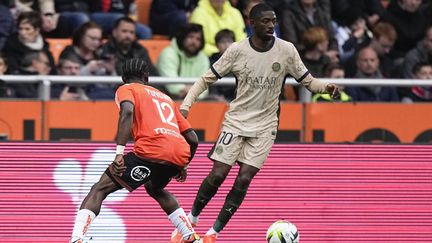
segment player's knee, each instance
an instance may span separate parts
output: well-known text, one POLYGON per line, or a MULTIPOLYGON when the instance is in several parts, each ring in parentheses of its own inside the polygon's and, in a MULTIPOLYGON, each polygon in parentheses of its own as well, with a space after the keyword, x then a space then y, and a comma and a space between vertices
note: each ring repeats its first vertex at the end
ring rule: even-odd
POLYGON ((90 193, 94 193, 101 194, 105 195, 105 196, 109 194, 111 190, 110 189, 108 185, 104 183, 98 182, 92 186, 90 193))
POLYGON ((235 182, 235 187, 241 190, 246 190, 249 186, 253 178, 254 177, 252 177, 248 175, 245 175, 239 174, 235 182))
POLYGON ((224 173, 222 173, 215 171, 217 172, 214 172, 210 173, 209 178, 209 183, 210 183, 215 186, 220 186, 223 182, 225 180, 226 176, 224 173))

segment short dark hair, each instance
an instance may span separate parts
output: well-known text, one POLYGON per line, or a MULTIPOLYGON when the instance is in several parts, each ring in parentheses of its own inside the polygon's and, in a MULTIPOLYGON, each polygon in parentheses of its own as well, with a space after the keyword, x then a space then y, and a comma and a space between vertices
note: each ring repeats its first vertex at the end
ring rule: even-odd
POLYGON ((58 62, 58 67, 60 68, 64 65, 66 61, 70 61, 71 62, 80 64, 81 67, 82 63, 80 59, 75 55, 71 55, 73 54, 69 55, 66 55, 60 58, 58 62))
POLYGON ((199 32, 201 36, 201 44, 197 52, 201 51, 204 47, 205 43, 203 29, 202 25, 193 23, 189 23, 180 27, 179 31, 177 32, 176 39, 177 44, 180 50, 184 50, 184 46, 183 43, 186 38, 187 35, 191 33, 199 32))
POLYGON ((215 43, 217 43, 221 41, 223 39, 232 39, 230 40, 235 41, 235 33, 232 31, 228 29, 223 29, 218 32, 217 33, 215 37, 215 43))
POLYGON ((32 51, 27 53, 26 53, 23 58, 21 62, 21 65, 26 68, 32 66, 33 62, 33 61, 41 59, 40 58, 40 56, 42 53, 46 55, 43 51, 32 51))
POLYGON ((412 69, 412 74, 414 74, 418 73, 421 69, 422 68, 425 66, 432 66, 432 64, 427 62, 419 62, 415 64, 412 69))
POLYGON ((1 52, 0 53, 0 59, 3 59, 6 65, 7 60, 5 55, 1 52))
POLYGON ((37 12, 31 11, 29 12, 22 12, 18 17, 17 21, 17 25, 21 24, 22 22, 26 22, 33 26, 35 28, 41 29, 42 25, 42 19, 39 13, 37 12))
POLYGON ((144 59, 140 58, 134 58, 132 59, 128 59, 123 63, 122 68, 122 76, 123 82, 128 83, 132 81, 137 80, 145 82, 148 82, 149 70, 149 65, 144 59))
POLYGON ((260 3, 252 7, 252 8, 249 14, 249 18, 255 20, 261 17, 262 12, 269 11, 274 11, 274 9, 270 6, 264 3, 260 3))
POLYGON ((323 74, 325 74, 322 76, 326 77, 330 77, 330 76, 334 70, 339 70, 337 69, 344 70, 344 68, 338 63, 331 63, 327 64, 324 68, 323 74))
POLYGON ((88 21, 90 22, 87 22, 78 27, 78 28, 74 33, 72 37, 72 44, 75 46, 79 46, 81 41, 81 40, 89 29, 100 29, 102 32, 102 28, 96 23, 92 21, 88 21))
POLYGON ((131 24, 135 25, 135 21, 131 18, 126 16, 124 17, 122 17, 116 20, 114 25, 113 29, 116 29, 121 23, 122 22, 130 23, 131 24))

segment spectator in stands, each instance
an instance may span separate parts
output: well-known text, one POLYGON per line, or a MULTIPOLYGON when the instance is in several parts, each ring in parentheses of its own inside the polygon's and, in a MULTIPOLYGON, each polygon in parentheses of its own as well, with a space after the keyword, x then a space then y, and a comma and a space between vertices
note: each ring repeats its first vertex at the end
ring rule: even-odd
POLYGON ((214 53, 218 52, 215 42, 215 36, 220 30, 225 29, 229 29, 235 33, 236 41, 246 38, 245 27, 243 19, 240 11, 232 6, 229 1, 223 0, 201 0, 198 5, 194 10, 191 15, 190 22, 202 25, 204 30, 205 44, 204 53, 209 56, 210 56, 214 53))
MULTIPOLYGON (((24 75, 46 75, 50 74, 51 68, 49 59, 45 52, 41 51, 33 51, 25 54, 22 60, 20 69, 18 70, 17 74, 24 75)), ((38 83, 16 83, 10 85, 14 95, 17 98, 38 98, 38 83)))
POLYGON ((380 0, 331 0, 332 19, 339 25, 344 25, 345 20, 359 15, 366 20, 366 23, 369 28, 373 28, 382 18, 385 13, 385 9, 382 4, 380 0))
POLYGON ((115 63, 115 70, 118 75, 122 75, 121 69, 122 65, 125 60, 135 58, 139 58, 144 59, 146 63, 148 63, 150 72, 150 76, 158 76, 159 74, 156 68, 152 63, 149 56, 147 49, 141 45, 137 42, 135 21, 128 17, 122 17, 116 21, 112 34, 108 41, 104 44, 102 46, 99 51, 101 56, 113 56, 115 63))
MULTIPOLYGON (((73 41, 72 45, 67 46, 60 55, 60 59, 70 56, 74 56, 80 60, 81 64, 81 75, 117 75, 115 69, 115 58, 111 55, 102 56, 98 50, 101 44, 102 34, 102 30, 99 25, 91 21, 80 26, 73 37, 73 41)), ((100 83, 97 83, 86 86, 87 93, 90 99, 113 99, 115 93, 116 85, 100 83)))
MULTIPOLYGON (((129 14, 129 11, 132 0, 115 0, 111 1, 95 0, 96 1, 78 0, 71 1, 67 0, 55 0, 56 11, 60 13, 59 26, 59 30, 63 32, 60 37, 66 37, 63 35, 69 33, 69 35, 75 31, 81 25, 91 20, 100 25, 105 35, 107 35, 111 32, 116 20, 129 14)), ((151 38, 152 34, 150 28, 140 23, 137 23, 137 34, 138 38, 143 39, 151 38)))
POLYGON ((212 64, 216 62, 230 45, 235 42, 235 33, 232 31, 228 29, 222 29, 216 34, 215 39, 216 47, 218 48, 218 52, 217 52, 210 56, 209 61, 210 59, 210 64, 212 64))
POLYGON ((14 20, 12 15, 10 9, 13 5, 14 1, 10 0, 0 0, 0 50, 2 50, 4 45, 6 41, 13 31, 14 29, 14 20))
POLYGON ((431 23, 430 22, 431 14, 430 9, 422 7, 421 8, 422 0, 392 0, 384 16, 384 21, 389 22, 395 27, 398 36, 393 51, 394 58, 400 58, 399 64, 408 51, 414 48, 418 42, 422 39, 426 30, 431 23))
POLYGON ((39 14, 35 12, 25 12, 20 14, 17 20, 18 33, 11 35, 8 39, 3 50, 3 52, 8 62, 9 73, 17 73, 22 65, 22 61, 24 56, 28 53, 32 52, 36 52, 43 51, 48 58, 49 64, 52 71, 54 67, 54 60, 52 55, 49 49, 49 44, 45 41, 40 32, 41 28, 42 22, 41 18, 39 14))
MULTIPOLYGON (((207 71, 209 67, 209 59, 202 51, 204 47, 204 39, 202 26, 197 24, 187 24, 180 29, 176 37, 172 40, 171 45, 167 47, 161 52, 156 65, 161 76, 172 77, 198 77, 207 71)), ((182 84, 172 84, 165 86, 169 94, 174 98, 183 98, 186 94, 190 86, 182 84)))
MULTIPOLYGON (((429 87, 415 86, 404 90, 406 91, 402 96, 401 95, 403 104, 404 103, 423 102, 431 102, 432 100, 432 87, 428 86, 429 87)), ((413 72, 413 78, 415 79, 432 80, 432 63, 427 63, 422 62, 415 64, 415 65, 412 72, 413 72)))
MULTIPOLYGON (((107 1, 101 0, 100 8, 96 9, 93 13, 90 14, 90 19, 94 21, 100 25, 103 30, 104 36, 109 35, 114 27, 117 20, 120 18, 129 16, 131 4, 135 1, 133 0, 111 0, 107 1)), ((150 39, 152 36, 152 30, 147 26, 139 22, 135 22, 136 34, 138 39, 150 39)))
POLYGON ((359 11, 351 13, 353 14, 346 17, 342 25, 334 24, 335 33, 335 37, 337 41, 338 45, 338 49, 341 62, 345 62, 347 59, 351 58, 360 47, 366 45, 363 43, 369 43, 371 38, 372 38, 372 34, 369 30, 367 26, 366 21, 361 15, 359 11))
POLYGON ((425 35, 423 39, 418 43, 416 47, 408 52, 404 59, 404 62, 402 66, 403 72, 403 78, 411 78, 414 76, 412 72, 414 65, 415 67, 417 63, 432 63, 432 26, 430 26, 427 30, 425 35))
MULTIPOLYGON (((231 44, 235 42, 235 35, 232 31, 227 29, 223 29, 216 34, 215 38, 215 42, 219 52, 214 54, 210 58, 210 65, 213 65, 222 55, 225 51, 231 44)), ((209 86, 209 94, 215 98, 223 101, 227 100, 230 101, 235 98, 235 92, 236 88, 232 85, 220 85, 216 86, 209 86)))
MULTIPOLYGON (((377 102, 395 102, 399 101, 399 97, 397 91, 395 87, 384 87, 375 86, 371 87, 347 87, 346 92, 352 97, 354 101, 377 102)), ((379 69, 379 61, 378 56, 376 52, 373 48, 369 47, 365 47, 358 52, 356 60, 357 66, 357 72, 354 78, 369 79, 382 79, 383 75, 379 69)))
POLYGON ((280 22, 281 35, 282 39, 292 42, 296 46, 299 51, 303 51, 304 46, 301 42, 302 34, 309 28, 315 26, 319 26, 325 29, 329 36, 329 49, 334 50, 327 55, 336 56, 337 54, 337 43, 333 36, 334 34, 331 21, 330 0, 293 0, 282 13, 282 18, 280 22))
MULTIPOLYGON (((396 73, 394 62, 390 54, 394 44, 397 38, 397 34, 395 28, 389 23, 381 22, 376 24, 372 31, 373 35, 372 39, 361 44, 358 48, 360 49, 366 46, 369 46, 375 50, 378 55, 380 65, 379 69, 384 77, 388 78, 395 77, 396 73)), ((347 60, 346 60, 344 64, 346 75, 348 77, 352 77, 356 74, 357 68, 355 55, 354 55, 347 60)), ((359 50, 357 49, 356 52, 359 50)))
MULTIPOLYGON (((336 101, 343 102, 350 102, 353 100, 352 99, 347 93, 342 90, 340 90, 340 94, 339 98, 335 99, 333 99, 330 95, 326 94, 320 94, 318 93, 313 95, 312 100, 312 102, 332 102, 336 101)), ((339 64, 333 63, 335 64, 330 64, 325 68, 324 73, 324 77, 334 79, 342 79, 345 77, 345 73, 343 68, 339 64)))
POLYGON ((0 79, 0 97, 1 99, 8 98, 12 98, 12 91, 9 86, 5 81, 0 79))
POLYGON ((7 64, 6 59, 2 53, 0 53, 0 75, 2 75, 6 74, 8 68, 7 64))
MULTIPOLYGON (((0 98, 5 98, 12 97, 12 91, 10 87, 7 83, 2 80, 0 80, 0 98)), ((7 70, 7 66, 6 61, 3 55, 0 52, 0 75, 2 75, 6 74, 7 70)))
POLYGON ((74 35, 72 39, 72 45, 66 46, 60 55, 60 59, 61 59, 67 56, 76 56, 80 60, 81 64, 81 75, 111 75, 114 71, 114 60, 112 57, 108 56, 103 57, 99 55, 97 51, 101 44, 102 34, 102 30, 100 26, 93 22, 88 22, 80 26, 77 30, 74 35))
POLYGON ((35 11, 41 14, 42 21, 42 25, 41 32, 45 35, 45 34, 53 31, 57 28, 59 16, 55 11, 54 0, 16 0, 16 10, 18 13, 35 11))
POLYGON ((198 0, 153 0, 151 6, 149 19, 151 28, 154 34, 165 35, 172 37, 174 37, 178 29, 182 26, 187 24, 192 11, 196 7, 198 0))
POLYGON ((328 51, 329 40, 325 29, 321 27, 316 26, 308 29, 303 33, 302 40, 304 47, 303 51, 300 52, 301 59, 311 74, 315 77, 323 77, 324 68, 330 63, 338 63, 338 59, 332 60, 324 54, 328 51))
MULTIPOLYGON (((89 99, 87 95, 83 85, 65 84, 53 84, 51 88, 51 98, 57 98, 62 101, 81 100, 87 100, 89 99)), ((62 57, 59 61, 57 71, 58 75, 62 75, 75 76, 80 75, 80 71, 81 67, 80 60, 75 56, 62 57)))

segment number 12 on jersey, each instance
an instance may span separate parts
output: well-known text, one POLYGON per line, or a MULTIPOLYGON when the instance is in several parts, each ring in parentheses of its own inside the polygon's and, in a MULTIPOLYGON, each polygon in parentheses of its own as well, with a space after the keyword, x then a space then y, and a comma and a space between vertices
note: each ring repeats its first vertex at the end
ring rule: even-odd
POLYGON ((160 116, 162 122, 166 124, 170 125, 177 128, 178 130, 178 126, 173 120, 175 116, 174 110, 170 104, 166 102, 159 102, 158 100, 154 99, 152 99, 156 106, 160 116), (166 117, 166 115, 164 113, 167 109, 169 112, 166 117))

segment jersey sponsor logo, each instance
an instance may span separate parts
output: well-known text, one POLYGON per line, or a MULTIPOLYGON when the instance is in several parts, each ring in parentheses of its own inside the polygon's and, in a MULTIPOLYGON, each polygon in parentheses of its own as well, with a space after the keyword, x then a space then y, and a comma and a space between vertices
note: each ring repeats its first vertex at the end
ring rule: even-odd
POLYGON ((154 128, 155 135, 156 134, 160 134, 173 136, 177 138, 181 138, 181 136, 177 131, 166 128, 154 128))
POLYGON ((275 61, 272 65, 272 70, 276 72, 280 70, 281 66, 280 63, 276 62, 275 61))
POLYGON ((131 171, 131 178, 135 180, 136 181, 142 181, 148 177, 149 177, 151 172, 150 171, 146 166, 135 166, 131 171))
POLYGON ((278 78, 276 77, 268 77, 260 76, 256 77, 248 76, 246 79, 246 83, 249 84, 252 88, 257 89, 273 89, 275 86, 278 78))

